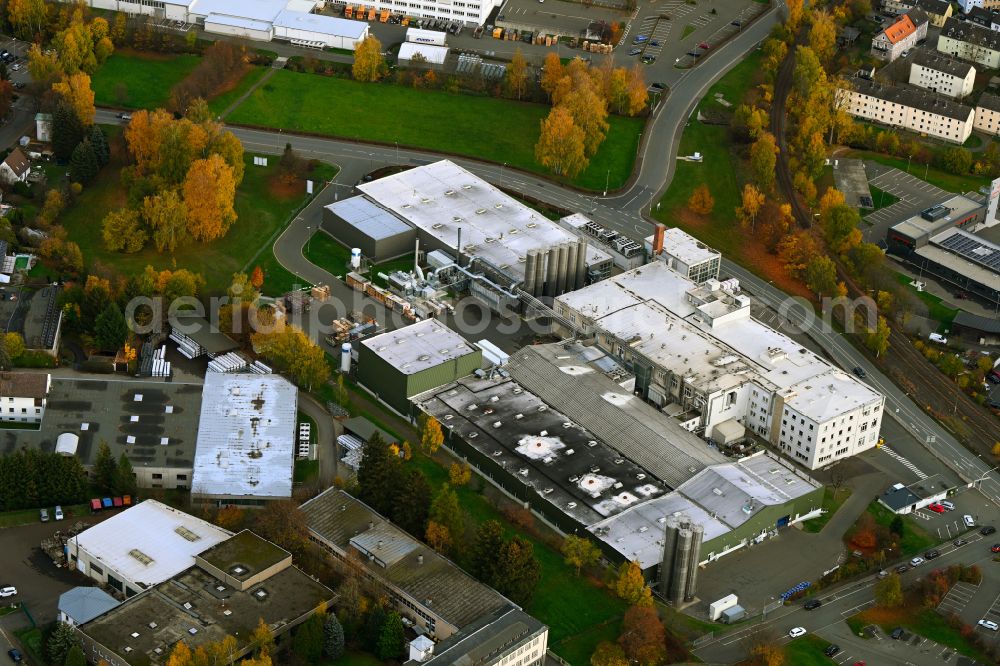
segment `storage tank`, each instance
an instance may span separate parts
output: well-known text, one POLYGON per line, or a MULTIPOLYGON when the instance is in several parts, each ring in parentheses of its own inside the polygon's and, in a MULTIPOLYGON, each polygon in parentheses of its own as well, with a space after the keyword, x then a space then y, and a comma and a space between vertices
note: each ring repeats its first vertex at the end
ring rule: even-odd
POLYGON ((576 284, 576 269, 579 246, 579 243, 574 241, 569 243, 567 247, 567 263, 566 282, 564 290, 566 292, 573 291, 581 286, 576 284))
POLYGON ((695 596, 698 569, 699 569, 700 550, 703 538, 703 525, 692 523, 690 528, 692 536, 690 547, 690 553, 691 563, 688 569, 687 578, 685 584, 684 601, 689 602, 693 600, 695 596))
POLYGON ((348 343, 343 343, 341 346, 341 350, 340 369, 342 373, 346 374, 350 373, 351 363, 352 344, 348 343))
POLYGON ((576 288, 580 289, 586 286, 587 264, 588 251, 589 247, 586 239, 581 239, 579 242, 576 267, 576 288))
POLYGON ((560 244, 557 249, 558 264, 556 278, 556 286, 554 296, 558 296, 565 292, 566 279, 568 268, 568 244, 560 244))
POLYGON ((546 280, 544 292, 546 296, 556 296, 556 289, 558 269, 558 248, 554 247, 550 247, 546 253, 546 280))
POLYGON ((350 264, 352 269, 356 270, 360 268, 361 260, 361 248, 351 248, 351 255, 350 264))
POLYGON ((662 596, 666 597, 669 592, 669 583, 674 563, 679 522, 677 516, 668 516, 665 527, 663 557, 660 568, 659 577, 659 589, 662 596))
POLYGON ((692 564, 690 554, 690 548, 693 538, 692 532, 687 526, 683 526, 677 532, 677 540, 668 595, 668 599, 676 606, 681 606, 686 596, 686 585, 689 569, 692 564))
POLYGON ((536 251, 532 250, 526 254, 525 263, 525 276, 523 290, 531 295, 534 295, 535 283, 535 266, 538 260, 538 255, 536 251))
POLYGON ((537 260, 535 267, 535 290, 533 294, 534 296, 538 296, 542 295, 545 281, 545 254, 537 250, 535 252, 537 260))

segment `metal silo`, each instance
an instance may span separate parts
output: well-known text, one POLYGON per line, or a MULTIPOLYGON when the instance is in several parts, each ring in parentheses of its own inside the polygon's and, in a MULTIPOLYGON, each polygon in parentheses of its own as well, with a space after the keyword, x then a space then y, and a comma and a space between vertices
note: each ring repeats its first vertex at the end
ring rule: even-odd
POLYGON ((579 247, 579 243, 574 241, 567 244, 567 266, 566 279, 564 289, 565 292, 573 291, 580 287, 576 283, 576 269, 579 247))
POLYGON ((688 602, 694 600, 700 556, 700 548, 702 543, 704 530, 703 525, 692 523, 690 528, 692 535, 692 540, 690 546, 690 563, 685 584, 684 597, 684 601, 688 602))

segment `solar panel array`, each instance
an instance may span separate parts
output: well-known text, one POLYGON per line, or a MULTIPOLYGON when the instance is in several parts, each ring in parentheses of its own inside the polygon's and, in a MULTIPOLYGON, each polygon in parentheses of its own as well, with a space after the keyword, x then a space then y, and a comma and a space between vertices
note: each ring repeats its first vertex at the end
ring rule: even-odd
POLYGON ((971 235, 960 233, 955 233, 939 242, 942 247, 969 260, 985 267, 1000 274, 1000 248, 979 239, 971 235))

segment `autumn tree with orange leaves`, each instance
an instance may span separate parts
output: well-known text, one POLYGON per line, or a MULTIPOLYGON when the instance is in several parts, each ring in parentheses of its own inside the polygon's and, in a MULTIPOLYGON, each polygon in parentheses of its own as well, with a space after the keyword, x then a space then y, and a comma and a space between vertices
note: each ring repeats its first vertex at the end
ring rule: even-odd
POLYGON ((52 90, 60 96, 73 110, 78 120, 85 128, 93 124, 96 112, 94 101, 94 93, 91 87, 91 77, 84 72, 77 72, 64 77, 61 81, 53 83, 52 90))
POLYGON ((572 178, 585 169, 589 162, 585 155, 584 142, 585 136, 583 130, 575 125, 571 113, 563 107, 555 107, 541 123, 540 138, 535 147, 535 155, 538 162, 558 175, 562 175, 572 178))
POLYGON ((183 197, 187 210, 188 232, 193 239, 200 241, 210 241, 224 236, 236 219, 234 207, 235 195, 235 182, 232 169, 219 155, 212 155, 207 158, 195 161, 191 166, 183 185, 183 197))

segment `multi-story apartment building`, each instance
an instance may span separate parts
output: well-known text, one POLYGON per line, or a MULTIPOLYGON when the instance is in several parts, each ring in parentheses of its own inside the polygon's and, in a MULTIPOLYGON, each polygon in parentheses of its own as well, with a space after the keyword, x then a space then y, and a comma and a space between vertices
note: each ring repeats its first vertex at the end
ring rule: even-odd
POLYGON ((967 14, 976 8, 984 8, 990 10, 1000 8, 1000 0, 958 0, 958 4, 963 13, 967 14))
POLYGON ((838 89, 837 93, 839 105, 850 115, 892 127, 898 127, 944 140, 953 143, 962 144, 970 135, 973 128, 974 112, 973 108, 938 96, 932 93, 904 87, 880 84, 866 79, 856 78, 851 80, 852 89, 838 89))
POLYGON ((920 9, 915 8, 900 16, 898 20, 876 35, 872 40, 871 53, 873 57, 891 62, 913 47, 920 41, 926 38, 929 21, 927 15, 920 9))
POLYGON ((994 31, 1000 30, 1000 14, 996 10, 979 7, 974 7, 967 15, 967 21, 971 22, 982 27, 988 28, 994 31))
POLYGON ((946 0, 882 0, 882 10, 883 14, 899 15, 907 12, 915 8, 919 8, 925 12, 931 25, 937 27, 942 27, 946 19, 953 15, 953 6, 946 0))
POLYGON ((739 423, 806 467, 814 469, 873 447, 877 443, 884 400, 882 395, 750 316, 750 300, 733 285, 710 280, 700 286, 671 270, 665 263, 656 262, 555 299, 555 311, 579 330, 594 335, 598 345, 635 374, 635 391, 656 405, 699 416, 684 422, 708 438, 739 423))
POLYGON ((977 69, 970 64, 954 60, 947 57, 930 52, 921 51, 913 59, 910 69, 909 84, 950 97, 958 99, 964 97, 972 92, 977 69))
POLYGON ((974 128, 979 131, 994 135, 1000 135, 1000 97, 989 93, 983 93, 980 98, 975 108, 975 113, 974 128))
POLYGON ((939 52, 958 58, 975 62, 989 68, 1000 68, 1000 33, 984 27, 967 22, 962 22, 954 18, 949 18, 945 23, 939 35, 936 48, 939 52))

